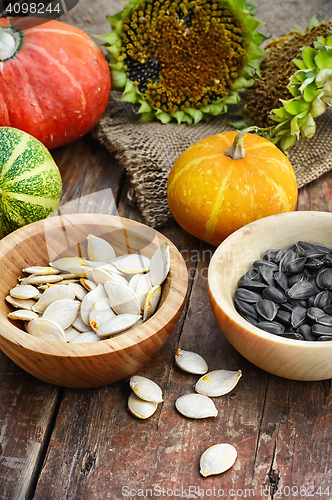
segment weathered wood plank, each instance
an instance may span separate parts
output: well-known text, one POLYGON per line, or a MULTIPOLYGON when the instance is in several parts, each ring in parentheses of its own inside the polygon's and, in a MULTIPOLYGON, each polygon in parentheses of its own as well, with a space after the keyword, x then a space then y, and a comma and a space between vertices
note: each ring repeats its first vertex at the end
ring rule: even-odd
POLYGON ((27 374, 0 352, 0 381, 1 393, 0 416, 0 496, 2 500, 22 500, 29 497, 29 492, 33 491, 35 482, 38 476, 39 470, 48 442, 48 435, 53 424, 52 419, 57 407, 59 395, 59 388, 42 382, 27 374))

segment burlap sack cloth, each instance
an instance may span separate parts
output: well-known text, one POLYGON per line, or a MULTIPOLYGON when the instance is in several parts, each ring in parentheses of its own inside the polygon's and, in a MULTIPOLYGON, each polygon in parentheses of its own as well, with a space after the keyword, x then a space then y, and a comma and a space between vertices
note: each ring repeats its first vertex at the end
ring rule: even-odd
MULTIPOLYGON (((230 113, 193 126, 182 124, 171 123, 164 125, 157 121, 145 124, 137 124, 138 118, 133 105, 119 101, 120 94, 112 92, 109 105, 102 119, 95 129, 94 134, 116 157, 129 174, 132 187, 130 194, 132 202, 136 202, 146 223, 153 227, 159 227, 171 220, 172 216, 167 203, 166 189, 169 172, 176 158, 190 145, 203 138, 232 128, 229 123, 231 117, 230 113)), ((276 0, 256 0, 257 10, 255 17, 265 22, 265 26, 259 29, 267 36, 280 37, 295 27, 302 29, 306 27, 310 19, 315 15, 319 21, 332 19, 332 0, 298 0, 277 2, 276 0)), ((299 141, 289 150, 289 158, 295 170, 298 186, 301 187, 332 169, 332 110, 328 109, 317 121, 317 132, 311 140, 299 141)), ((114 14, 123 9, 123 4, 117 0, 80 0, 78 6, 60 19, 80 27, 90 34, 104 34, 110 32, 110 27, 106 19, 106 15, 114 14)))

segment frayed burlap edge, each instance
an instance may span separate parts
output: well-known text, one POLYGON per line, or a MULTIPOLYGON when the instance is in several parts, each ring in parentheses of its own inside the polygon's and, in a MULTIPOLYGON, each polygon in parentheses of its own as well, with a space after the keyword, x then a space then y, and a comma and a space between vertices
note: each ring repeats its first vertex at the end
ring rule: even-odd
MULTIPOLYGON (((138 122, 139 117, 131 104, 120 102, 120 94, 112 93, 109 105, 102 119, 94 130, 94 136, 112 153, 127 172, 129 176, 132 188, 129 195, 132 202, 136 203, 146 223, 152 227, 159 227, 166 224, 173 219, 167 201, 167 180, 171 167, 178 156, 193 143, 211 135, 232 129, 229 115, 224 115, 207 122, 200 123, 194 126, 171 123, 164 125, 156 121, 144 124, 138 122)), ((316 179, 326 172, 332 169, 332 110, 327 110, 322 116, 317 119, 317 131, 312 139, 305 141, 298 141, 290 150, 289 158, 293 166, 299 188, 316 179)))

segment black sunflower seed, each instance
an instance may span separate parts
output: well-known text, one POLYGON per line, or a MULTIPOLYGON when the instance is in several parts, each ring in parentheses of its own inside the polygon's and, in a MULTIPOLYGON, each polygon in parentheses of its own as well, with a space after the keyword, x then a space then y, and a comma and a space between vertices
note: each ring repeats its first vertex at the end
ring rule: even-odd
POLYGON ((285 272, 289 274, 297 274, 302 272, 304 268, 305 264, 307 260, 305 257, 299 257, 292 260, 286 265, 285 272))
POLYGON ((293 310, 291 314, 291 323, 292 325, 295 329, 305 322, 307 314, 307 309, 303 307, 299 306, 296 306, 293 310))
POLYGON ((332 316, 327 314, 324 314, 324 315, 317 317, 316 322, 319 324, 327 326, 332 327, 332 316))
MULTIPOLYGON (((292 262, 298 259, 298 255, 297 253, 292 251, 293 250, 289 250, 283 255, 279 262, 279 270, 283 272, 286 272, 288 268, 291 263, 292 262)), ((304 264, 303 267, 304 269, 304 264)))
POLYGON ((291 244, 279 250, 275 257, 276 262, 280 262, 283 257, 286 253, 290 251, 296 253, 297 255, 297 245, 295 244, 291 244))
POLYGON ((248 315, 243 314, 244 319, 250 323, 255 326, 257 325, 258 321, 256 320, 252 317, 248 315))
POLYGON ((274 273, 275 269, 270 266, 264 265, 263 265, 259 267, 259 271, 264 281, 269 285, 273 285, 275 284, 274 279, 274 273))
POLYGON ((319 308, 315 307, 310 307, 309 309, 308 307, 307 314, 308 318, 309 318, 316 321, 317 318, 324 315, 325 313, 325 311, 319 308))
POLYGON ((282 309, 278 309, 277 313, 275 317, 275 320, 286 326, 289 326, 291 322, 291 312, 282 309))
POLYGON ((313 246, 317 249, 323 253, 329 254, 330 252, 332 255, 332 248, 328 246, 322 244, 316 243, 314 243, 313 246))
POLYGON ((234 294, 235 298, 243 301, 249 303, 255 303, 262 298, 259 294, 245 288, 237 288, 234 294))
POLYGON ((332 336, 324 335, 319 336, 316 340, 319 341, 332 341, 332 336))
POLYGON ((234 299, 235 306, 238 311, 239 312, 252 317, 257 320, 258 320, 259 317, 254 306, 253 305, 243 301, 242 300, 234 299))
POLYGON ((300 273, 302 274, 297 274, 293 275, 288 278, 288 283, 289 287, 292 287, 294 284, 304 280, 305 279, 307 279, 305 275, 306 274, 300 273))
POLYGON ((261 329, 267 332, 279 335, 279 334, 283 333, 285 329, 283 325, 277 322, 269 321, 259 321, 256 326, 261 329))
POLYGON ((327 291, 322 291, 316 295, 314 302, 314 306, 325 310, 325 309, 327 306, 332 305, 332 296, 331 292, 327 291))
POLYGON ((297 332, 303 336, 305 340, 310 341, 314 341, 318 338, 312 333, 311 328, 308 324, 301 324, 297 330, 297 332))
POLYGON ((286 302, 287 300, 285 293, 281 290, 272 285, 269 285, 264 289, 262 293, 264 298, 271 300, 274 302, 279 303, 286 302))
POLYGON ((298 248, 301 250, 301 254, 305 251, 313 251, 318 249, 312 244, 301 240, 300 239, 297 243, 298 248))
POLYGON ((259 281, 251 280, 241 280, 241 283, 239 280, 239 287, 256 292, 260 292, 269 285, 266 284, 268 283, 263 283, 259 281))
POLYGON ((331 314, 332 316, 332 305, 328 305, 328 306, 324 308, 324 312, 327 314, 331 314))
POLYGON ((239 282, 240 284, 242 280, 260 280, 261 278, 261 276, 258 269, 252 268, 248 271, 240 278, 239 282))
POLYGON ((269 249, 263 253, 262 258, 264 260, 275 262, 276 262, 275 260, 276 256, 279 251, 279 249, 269 249))
POLYGON ((293 299, 306 299, 313 295, 315 293, 315 289, 311 283, 309 281, 305 280, 294 284, 287 292, 289 297, 293 299))
POLYGON ((292 303, 288 301, 280 304, 280 309, 290 312, 296 307, 296 304, 292 304, 292 303))
POLYGON ((322 259, 310 259, 312 260, 307 260, 307 262, 305 264, 305 268, 310 270, 311 273, 318 273, 324 265, 324 260, 322 259))
POLYGON ((332 267, 332 253, 331 253, 324 255, 324 262, 327 267, 332 267))
POLYGON ((276 271, 273 276, 275 281, 281 288, 285 290, 289 287, 288 280, 286 274, 280 271, 276 271))
POLYGON ((255 306, 256 310, 260 316, 267 320, 272 321, 275 317, 277 312, 277 308, 276 304, 272 301, 268 299, 260 299, 256 304, 255 306))
POLYGON ((332 290, 332 268, 325 268, 319 272, 316 278, 316 281, 317 285, 320 289, 327 290, 332 290))
POLYGON ((262 260, 264 259, 259 259, 253 262, 253 267, 257 269, 258 269, 262 266, 268 266, 274 269, 274 270, 278 270, 278 265, 275 263, 270 261, 262 260))
POLYGON ((314 324, 311 328, 312 333, 317 336, 324 335, 328 335, 332 337, 332 327, 324 325, 318 324, 314 324))

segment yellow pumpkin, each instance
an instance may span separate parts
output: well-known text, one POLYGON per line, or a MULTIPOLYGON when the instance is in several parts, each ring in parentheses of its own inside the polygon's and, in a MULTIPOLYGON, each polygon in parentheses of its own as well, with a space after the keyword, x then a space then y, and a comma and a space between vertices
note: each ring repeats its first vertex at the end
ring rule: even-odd
POLYGON ((218 245, 231 233, 250 222, 274 214, 293 211, 296 205, 298 191, 293 167, 284 153, 269 141, 262 137, 246 132, 227 131, 201 140, 193 144, 177 158, 170 172, 167 188, 168 203, 175 220, 189 233, 213 245, 218 245))

